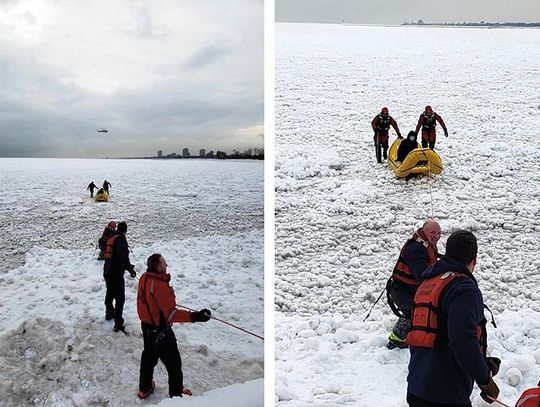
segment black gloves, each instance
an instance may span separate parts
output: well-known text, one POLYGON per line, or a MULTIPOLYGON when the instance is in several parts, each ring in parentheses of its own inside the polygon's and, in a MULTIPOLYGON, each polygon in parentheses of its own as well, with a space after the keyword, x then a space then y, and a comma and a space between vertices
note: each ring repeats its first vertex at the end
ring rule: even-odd
POLYGON ((399 133, 397 133, 397 137, 400 139, 403 139, 402 135, 399 133))
POLYGON ((448 132, 446 128, 444 131, 445 138, 446 137, 448 137, 448 132))
POLYGON ((192 322, 207 322, 211 317, 211 311, 205 308, 199 311, 193 312, 192 311, 191 318, 192 322))
POLYGON ((491 376, 494 377, 498 372, 500 367, 501 361, 499 358, 493 357, 486 357, 485 361, 491 373, 491 376))
POLYGON ((134 269, 134 265, 130 265, 128 269, 128 271, 131 277, 134 278, 136 275, 136 273, 134 269))
POLYGON ((478 386, 481 390, 480 396, 481 396, 483 400, 490 404, 493 403, 493 399, 488 398, 488 396, 494 399, 498 397, 499 393, 499 389, 495 382, 493 381, 492 377, 489 377, 489 379, 488 383, 484 385, 478 384, 478 386))

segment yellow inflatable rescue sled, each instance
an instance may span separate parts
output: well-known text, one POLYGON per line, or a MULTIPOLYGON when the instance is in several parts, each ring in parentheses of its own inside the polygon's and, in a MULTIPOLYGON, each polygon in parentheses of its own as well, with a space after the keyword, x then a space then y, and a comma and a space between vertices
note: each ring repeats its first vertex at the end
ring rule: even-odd
POLYGON ((431 172, 431 174, 439 174, 443 171, 443 166, 441 158, 435 151, 428 148, 423 148, 418 144, 416 149, 412 150, 405 158, 403 162, 397 161, 397 152, 402 139, 396 139, 391 146, 388 153, 388 163, 395 173, 398 178, 405 177, 410 174, 421 174, 431 172))
POLYGON ((96 193, 95 200, 97 202, 107 202, 109 196, 107 192, 105 192, 102 188, 96 193))

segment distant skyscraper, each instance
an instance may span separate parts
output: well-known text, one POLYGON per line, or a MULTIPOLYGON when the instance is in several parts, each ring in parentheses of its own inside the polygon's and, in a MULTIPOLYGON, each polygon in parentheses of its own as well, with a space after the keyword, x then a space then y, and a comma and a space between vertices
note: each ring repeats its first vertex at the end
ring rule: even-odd
POLYGON ((163 151, 161 150, 160 149, 157 153, 157 157, 160 158, 163 156, 163 151))
POLYGON ((212 149, 211 151, 210 151, 206 154, 206 158, 214 158, 214 153, 212 149))
POLYGON ((188 158, 190 157, 190 153, 188 148, 184 148, 182 153, 182 157, 184 158, 188 158))
POLYGON ((200 149, 199 156, 201 158, 205 158, 206 154, 206 150, 204 149, 200 149))

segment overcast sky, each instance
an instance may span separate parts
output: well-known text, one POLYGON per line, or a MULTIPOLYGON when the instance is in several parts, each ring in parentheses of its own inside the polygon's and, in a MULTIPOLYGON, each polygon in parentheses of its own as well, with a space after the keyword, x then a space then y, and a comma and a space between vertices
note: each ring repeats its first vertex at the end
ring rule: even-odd
POLYGON ((263 0, 159 0, 113 0, 0 0, 0 157, 87 157, 155 155, 158 149, 168 152, 179 152, 186 146, 198 154, 199 148, 228 150, 263 147, 263 0), (98 128, 107 128, 110 133, 97 133, 98 128))
POLYGON ((505 22, 509 21, 530 22, 540 22, 540 0, 414 0, 410 1, 398 0, 276 0, 276 20, 283 22, 341 22, 342 19, 349 23, 370 24, 400 24, 406 21, 417 21, 422 18, 425 22, 453 22, 474 21, 505 22))

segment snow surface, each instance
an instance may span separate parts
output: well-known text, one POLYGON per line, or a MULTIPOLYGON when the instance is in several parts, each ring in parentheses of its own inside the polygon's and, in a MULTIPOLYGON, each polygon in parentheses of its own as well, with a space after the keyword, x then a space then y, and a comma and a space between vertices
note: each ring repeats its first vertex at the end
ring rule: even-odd
MULTIPOLYGON (((117 406, 151 404, 172 405, 168 398, 167 373, 161 362, 155 370, 156 392, 143 403, 136 398, 140 358, 143 342, 136 310, 137 280, 126 277, 126 302, 124 313, 128 335, 112 332, 113 321, 104 321, 104 284, 102 276, 103 263, 97 260, 96 242, 109 220, 128 221, 127 239, 132 251, 130 256, 139 276, 145 269, 146 258, 157 251, 166 258, 179 305, 197 309, 207 307, 219 318, 263 336, 263 166, 261 162, 198 160, 102 160, 0 159, 2 176, 1 213, 2 257, 20 256, 8 263, 0 276, 0 288, 4 294, 0 307, 0 406, 117 406), (112 184, 110 202, 94 203, 85 189, 91 179, 100 184, 105 177, 112 184)), ((173 325, 182 357, 185 385, 196 394, 191 400, 181 399, 186 405, 205 406, 217 398, 227 399, 230 406, 263 406, 263 341, 212 319, 206 323, 173 325)))
MULTIPOLYGON (((305 24, 276 24, 276 199, 275 280, 276 326, 276 402, 281 406, 374 405, 404 407, 409 350, 389 350, 384 346, 395 319, 383 298, 366 322, 361 322, 389 278, 402 244, 431 214, 440 220, 443 234, 438 247, 443 254, 445 242, 452 231, 463 228, 475 233, 479 241, 479 261, 475 271, 487 305, 493 310, 499 328, 488 327, 488 353, 503 359, 496 381, 501 389, 500 400, 512 405, 524 389, 535 386, 540 378, 540 261, 537 253, 540 242, 540 150, 539 146, 540 88, 540 30, 528 29, 499 29, 356 26, 305 24), (437 148, 445 168, 441 175, 410 180, 397 179, 387 165, 376 164, 370 122, 383 106, 387 106, 404 134, 413 129, 426 103, 444 118, 450 134, 446 139, 438 126, 437 148)), ((472 398, 474 407, 485 405, 474 390, 472 398)), ((391 142, 396 138, 391 129, 391 142)))

